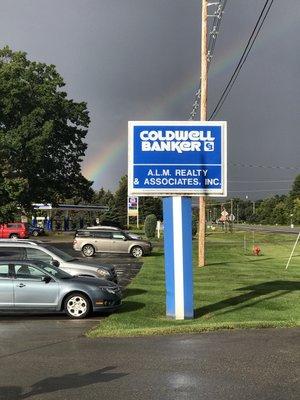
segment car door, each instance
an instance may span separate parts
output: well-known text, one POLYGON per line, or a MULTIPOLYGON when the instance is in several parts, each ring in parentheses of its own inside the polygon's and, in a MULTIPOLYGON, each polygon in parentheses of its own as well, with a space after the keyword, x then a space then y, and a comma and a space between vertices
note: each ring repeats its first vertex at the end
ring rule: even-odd
POLYGON ((111 232, 103 231, 94 231, 93 234, 94 237, 93 242, 95 246, 96 252, 111 252, 112 246, 112 236, 111 232))
POLYGON ((42 281, 42 278, 49 276, 36 267, 26 263, 14 264, 14 273, 15 277, 14 282, 14 303, 16 309, 38 309, 43 308, 50 309, 54 309, 58 306, 59 285, 52 276, 49 282, 42 281))
POLYGON ((8 309, 13 308, 14 304, 13 299, 13 281, 8 264, 0 264, 0 309, 8 309))
POLYGON ((124 234, 121 232, 112 232, 112 239, 111 248, 111 252, 120 253, 128 253, 128 245, 129 247, 128 241, 124 234))

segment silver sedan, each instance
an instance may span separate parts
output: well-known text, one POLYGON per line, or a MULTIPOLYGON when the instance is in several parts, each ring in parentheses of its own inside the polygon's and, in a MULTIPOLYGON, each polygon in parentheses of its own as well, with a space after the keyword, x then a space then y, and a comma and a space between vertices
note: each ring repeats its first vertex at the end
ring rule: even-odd
POLYGON ((50 311, 65 311, 68 316, 72 318, 78 319, 86 317, 91 311, 111 311, 117 309, 121 304, 121 292, 118 285, 107 280, 88 277, 82 277, 72 276, 48 263, 40 261, 20 260, 0 260, 0 311, 20 311, 27 312, 37 311, 41 312, 50 311))

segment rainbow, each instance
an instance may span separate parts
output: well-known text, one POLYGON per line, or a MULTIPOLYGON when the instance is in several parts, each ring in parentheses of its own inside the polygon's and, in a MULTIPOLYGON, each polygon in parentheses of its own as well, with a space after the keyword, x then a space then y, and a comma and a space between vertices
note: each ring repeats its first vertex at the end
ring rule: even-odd
MULTIPOLYGON (((199 75, 194 74, 185 77, 180 83, 170 89, 166 94, 155 101, 152 106, 142 113, 140 120, 162 120, 166 119, 166 112, 185 98, 190 98, 190 110, 194 99, 194 93, 196 92, 199 79, 199 75)), ((106 174, 110 166, 127 153, 127 131, 124 137, 124 131, 119 133, 118 137, 116 138, 107 145, 104 152, 89 158, 82 168, 84 174, 88 179, 93 180, 95 189, 98 189, 100 185, 98 184, 106 174)), ((217 59, 212 65, 210 71, 210 78, 214 78, 223 73, 231 72, 232 68, 236 63, 239 56, 248 37, 245 36, 244 38, 238 37, 230 49, 217 49, 217 59)), ((262 34, 262 40, 258 40, 255 46, 256 50, 264 45, 265 42, 276 41, 277 36, 281 36, 283 32, 277 30, 276 34, 272 33, 272 39, 262 34)), ((185 115, 183 119, 188 119, 190 115, 185 115)), ((127 166, 123 169, 127 171, 127 166)), ((126 130, 127 128, 127 120, 126 122, 126 130)))
MULTIPOLYGON (((124 131, 120 131, 119 135, 107 145, 104 152, 88 158, 87 162, 83 164, 83 174, 90 180, 94 181, 94 188, 99 190, 100 186, 99 183, 112 165, 123 155, 127 153, 127 120, 126 122, 126 136, 124 136, 124 131)), ((176 106, 177 103, 182 102, 182 98, 190 98, 190 109, 194 100, 194 94, 197 89, 197 83, 199 80, 199 75, 186 76, 177 86, 171 87, 169 91, 162 97, 156 100, 151 107, 141 114, 140 120, 164 120, 167 109, 176 106)), ((221 63, 212 70, 211 76, 218 75, 231 66, 236 57, 240 52, 240 44, 238 49, 228 53, 221 63)), ((189 119, 189 115, 186 115, 183 119, 189 119)), ((126 172, 127 167, 123 168, 126 172)))

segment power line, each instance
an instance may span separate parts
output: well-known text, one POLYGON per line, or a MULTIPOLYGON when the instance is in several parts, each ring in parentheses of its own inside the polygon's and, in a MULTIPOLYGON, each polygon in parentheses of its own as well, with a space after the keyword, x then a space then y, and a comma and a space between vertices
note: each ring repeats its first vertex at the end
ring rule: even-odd
POLYGON ((293 182, 293 180, 253 180, 249 181, 239 180, 228 180, 228 182, 233 183, 265 183, 278 183, 289 182, 293 182))
POLYGON ((260 168, 271 169, 290 170, 300 170, 300 166, 280 166, 276 165, 271 166, 263 165, 247 164, 243 163, 229 163, 230 166, 238 167, 253 168, 260 168))
POLYGON ((226 100, 240 72, 259 34, 274 1, 275 0, 266 0, 266 1, 257 21, 249 39, 245 47, 241 57, 228 83, 223 91, 221 96, 211 115, 209 119, 210 121, 218 113, 226 100))
POLYGON ((282 189, 266 189, 250 190, 228 190, 229 193, 247 193, 264 192, 270 192, 285 191, 289 191, 289 188, 285 189, 281 188, 282 189))
MULTIPOLYGON (((208 15, 208 17, 213 17, 211 27, 209 33, 209 37, 207 57, 208 69, 212 60, 215 48, 216 41, 219 34, 219 31, 225 7, 226 7, 227 0, 218 0, 220 1, 210 3, 207 5, 212 6, 217 6, 213 14, 214 15, 208 15)), ((195 94, 195 99, 192 107, 192 111, 190 113, 190 120, 194 119, 197 113, 201 96, 201 76, 200 78, 200 82, 197 90, 195 94)))

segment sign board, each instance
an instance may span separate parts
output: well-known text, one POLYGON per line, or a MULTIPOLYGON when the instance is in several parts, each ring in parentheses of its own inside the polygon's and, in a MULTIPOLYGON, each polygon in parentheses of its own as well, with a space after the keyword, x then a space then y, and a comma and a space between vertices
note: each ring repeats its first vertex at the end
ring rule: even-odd
POLYGON ((224 209, 221 213, 220 221, 224 222, 227 221, 229 213, 224 209))
POLYGON ((129 195, 152 196, 197 196, 201 195, 216 196, 227 196, 227 151, 226 122, 188 121, 167 122, 163 121, 130 121, 129 127, 128 182, 128 189, 129 195))
POLYGON ((235 220, 235 215, 234 214, 230 214, 229 217, 229 221, 234 222, 235 220))
POLYGON ((138 216, 138 197, 128 197, 128 206, 127 208, 128 216, 132 216, 134 217, 138 216))

